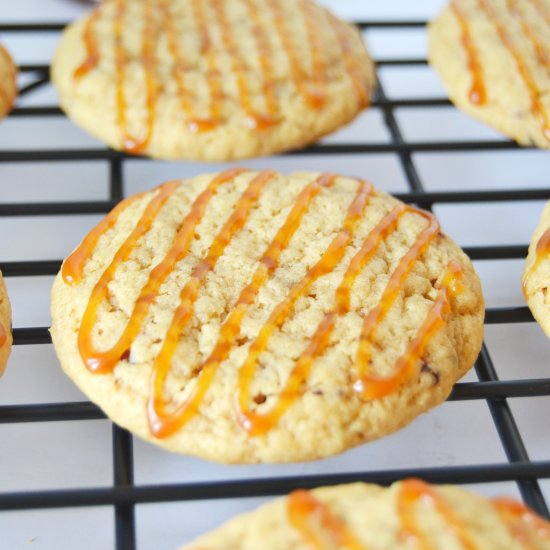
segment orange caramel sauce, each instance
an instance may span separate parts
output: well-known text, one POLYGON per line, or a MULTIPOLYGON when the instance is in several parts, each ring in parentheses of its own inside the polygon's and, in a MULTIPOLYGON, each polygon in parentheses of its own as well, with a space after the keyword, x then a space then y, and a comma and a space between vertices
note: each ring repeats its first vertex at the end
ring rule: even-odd
POLYGON ((233 308, 221 327, 218 340, 208 358, 198 368, 199 373, 195 388, 185 402, 174 411, 168 412, 162 396, 162 387, 166 376, 161 377, 155 376, 155 390, 151 397, 148 407, 149 423, 153 434, 159 437, 164 437, 173 433, 191 419, 198 409, 213 380, 220 363, 226 359, 235 341, 239 337, 241 321, 248 308, 254 301, 259 290, 277 268, 281 253, 286 248, 313 200, 323 187, 331 186, 336 177, 332 174, 324 174, 302 189, 284 223, 260 259, 259 265, 247 286, 243 288, 233 308))
POLYGON ((535 250, 535 257, 531 265, 523 277, 523 285, 524 295, 526 290, 525 283, 528 277, 537 269, 540 264, 550 253, 550 229, 547 229, 542 235, 537 242, 535 250))
POLYGON ((486 93, 483 75, 483 71, 481 65, 478 52, 474 44, 467 19, 459 1, 454 0, 449 4, 460 26, 461 34, 461 39, 462 45, 466 52, 468 60, 468 66, 471 76, 472 81, 468 96, 471 103, 475 105, 483 105, 486 101, 486 93))
MULTIPOLYGON (((94 288, 82 320, 78 337, 80 355, 90 371, 100 373, 110 373, 127 351, 140 330, 143 321, 161 286, 172 270, 175 264, 186 256, 196 227, 202 218, 209 201, 220 186, 242 173, 243 169, 232 169, 218 175, 196 199, 191 210, 184 220, 181 228, 178 232, 170 249, 163 260, 150 272, 148 281, 141 291, 125 329, 115 345, 111 349, 99 352, 92 344, 92 330, 95 323, 98 308, 107 296, 108 286, 120 264, 127 259, 139 240, 150 228, 159 210, 179 186, 179 182, 172 182, 160 187, 156 195, 148 205, 135 228, 123 244, 94 288)), ((84 241, 73 255, 77 254, 74 262, 69 264, 77 272, 82 269, 82 258, 93 250, 100 235, 108 228, 115 224, 123 207, 121 203, 117 212, 113 210, 111 219, 102 228, 100 223, 92 232, 93 236, 89 242, 84 241)))
MULTIPOLYGON (((320 109, 323 105, 325 100, 324 89, 318 87, 319 81, 313 89, 308 83, 309 79, 299 57, 293 40, 290 34, 285 16, 278 3, 278 0, 266 0, 273 14, 273 21, 281 42, 284 51, 288 60, 291 73, 295 87, 302 96, 309 107, 313 109, 320 109)), ((315 42, 311 42, 311 35, 310 38, 310 55, 312 60, 317 59, 319 54, 314 52, 315 46, 315 42)), ((307 9, 304 13, 307 21, 309 11, 307 9)))
POLYGON ((493 499, 492 503, 501 518, 507 525, 512 536, 527 550, 535 549, 539 547, 534 545, 531 532, 535 531, 538 538, 550 542, 550 523, 523 504, 513 499, 504 497, 493 499))
POLYGON ((311 520, 314 516, 323 531, 338 548, 345 548, 349 550, 367 550, 367 548, 347 526, 344 522, 333 514, 328 506, 316 499, 309 491, 298 490, 293 492, 288 496, 287 513, 289 521, 293 528, 299 532, 305 542, 313 549, 322 550, 326 548, 325 540, 314 526, 311 520))
POLYGON ((434 546, 430 543, 428 538, 419 528, 416 521, 420 511, 415 507, 421 503, 425 506, 430 506, 438 512, 452 530, 454 534, 465 550, 479 550, 466 527, 454 513, 450 507, 440 495, 424 481, 417 479, 410 479, 402 482, 399 488, 397 506, 403 537, 415 541, 419 550, 435 550, 434 546))
POLYGON ((377 397, 381 397, 396 388, 399 383, 399 377, 392 379, 381 378, 368 374, 371 357, 372 340, 375 335, 376 329, 385 317, 398 296, 402 286, 417 260, 422 256, 434 238, 438 235, 440 227, 437 221, 428 213, 418 210, 416 212, 427 219, 429 224, 420 234, 411 248, 401 259, 398 265, 391 275, 378 305, 368 312, 364 320, 358 348, 355 367, 357 372, 357 378, 354 384, 354 389, 362 398, 371 399, 377 397))
POLYGON ((87 54, 85 59, 74 72, 74 80, 78 81, 98 65, 100 58, 100 53, 95 34, 95 26, 99 20, 101 13, 100 9, 96 9, 87 21, 84 27, 83 35, 83 39, 87 54))
POLYGON ((523 58, 522 54, 515 45, 503 22, 498 17, 497 13, 490 0, 478 0, 479 6, 493 23, 500 39, 503 45, 514 59, 519 73, 529 93, 531 104, 531 112, 540 122, 541 126, 541 130, 546 139, 550 142, 550 120, 549 115, 540 98, 541 91, 537 84, 531 71, 523 58))
MULTIPOLYGON (((261 353, 267 348, 269 339, 290 315, 298 299, 306 294, 312 285, 318 278, 331 272, 343 257, 347 246, 353 237, 357 223, 361 220, 373 187, 368 182, 360 181, 355 198, 351 204, 341 229, 318 261, 306 274, 303 278, 292 286, 286 298, 278 304, 272 312, 249 349, 248 356, 239 371, 237 401, 239 421, 246 430, 253 435, 261 435, 273 428, 277 421, 300 395, 300 387, 308 375, 311 364, 317 355, 309 348, 292 370, 275 406, 268 413, 259 414, 251 410, 248 405, 250 389, 261 353)), ((321 343, 326 344, 326 334, 321 343)))

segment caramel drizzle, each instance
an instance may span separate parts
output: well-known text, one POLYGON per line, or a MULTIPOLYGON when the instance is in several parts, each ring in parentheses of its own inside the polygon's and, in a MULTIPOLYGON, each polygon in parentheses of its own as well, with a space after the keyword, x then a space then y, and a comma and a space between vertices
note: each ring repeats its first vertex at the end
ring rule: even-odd
POLYGON ((152 136, 155 117, 157 89, 157 84, 155 74, 156 63, 155 52, 155 38, 153 12, 150 1, 144 2, 144 30, 142 40, 142 57, 145 71, 146 93, 146 104, 147 118, 145 135, 141 139, 129 134, 127 126, 127 120, 126 116, 127 108, 124 90, 124 84, 128 54, 124 48, 123 41, 124 16, 126 9, 126 4, 124 0, 116 0, 116 14, 113 22, 116 74, 116 91, 117 121, 122 135, 124 150, 133 154, 137 154, 143 151, 149 143, 152 136))
POLYGON ((271 53, 271 49, 269 42, 263 29, 262 19, 257 4, 252 0, 244 0, 250 15, 253 26, 253 32, 258 49, 258 54, 263 76, 262 90, 264 97, 267 110, 267 120, 276 123, 279 118, 279 111, 275 89, 275 81, 272 62, 270 57, 271 53))
MULTIPOLYGON (((99 351, 94 348, 92 340, 92 331, 99 306, 107 297, 108 287, 119 265, 128 258, 141 237, 148 232, 159 210, 179 186, 179 181, 163 185, 148 205, 135 228, 120 248, 94 288, 80 326, 78 341, 80 354, 86 366, 91 372, 100 373, 112 372, 117 363, 125 356, 138 333, 150 307, 156 298, 159 289, 177 263, 187 255, 196 227, 201 220, 208 203, 219 187, 244 171, 240 169, 233 169, 219 174, 196 199, 175 238, 172 246, 164 258, 150 273, 147 283, 142 289, 124 331, 114 346, 106 351, 99 351)), ((108 228, 115 224, 124 207, 120 204, 117 212, 113 211, 111 219, 103 226, 99 225, 93 230, 94 235, 89 242, 84 241, 74 254, 75 259, 69 263, 68 270, 76 271, 73 266, 78 266, 81 273, 82 263, 95 247, 98 237, 108 228)))
MULTIPOLYGON (((296 88, 310 108, 318 110, 323 106, 325 99, 324 91, 316 86, 312 89, 308 84, 308 78, 303 68, 287 25, 284 14, 279 5, 278 0, 266 0, 274 16, 274 23, 282 45, 288 60, 294 84, 296 88)), ((310 55, 312 60, 315 59, 317 54, 313 52, 314 47, 310 36, 310 55)), ((307 22, 309 15, 309 10, 306 10, 304 14, 307 22)))
POLYGON ((467 550, 474 550, 479 549, 465 526, 442 497, 426 483, 417 479, 403 481, 400 487, 397 503, 398 513, 401 525, 401 533, 403 537, 414 540, 421 550, 433 550, 434 546, 430 542, 428 536, 421 531, 417 524, 417 517, 418 511, 415 506, 421 501, 423 505, 428 505, 436 510, 449 526, 460 543, 467 550))
POLYGON ((206 54, 208 70, 207 71, 207 80, 210 93, 210 116, 206 119, 194 119, 191 124, 192 131, 197 132, 202 132, 212 130, 222 122, 221 111, 224 99, 222 87, 221 75, 218 66, 216 52, 208 29, 207 22, 204 12, 202 0, 192 0, 191 4, 199 32, 201 45, 200 48, 202 54, 206 54))
POLYGON ((541 130, 545 138, 550 142, 550 121, 548 113, 540 99, 541 91, 537 85, 533 76, 522 56, 515 46, 513 41, 489 0, 478 0, 478 5, 493 23, 501 41, 504 46, 515 60, 520 75, 527 89, 530 96, 532 114, 540 121, 541 126, 541 130))
POLYGON ((369 105, 370 99, 367 84, 364 80, 359 69, 353 49, 344 24, 330 13, 327 11, 327 16, 331 23, 339 43, 347 72, 358 96, 361 106, 365 107, 369 105))
POLYGON ((92 14, 87 21, 84 27, 83 38, 87 53, 87 57, 75 71, 73 77, 75 81, 78 81, 92 70, 98 65, 100 58, 100 53, 94 30, 95 26, 99 20, 101 13, 101 9, 97 8, 92 14))
POLYGON ((266 349, 270 338, 274 332, 292 312, 299 298, 306 295, 311 286, 318 278, 331 272, 341 260, 367 205, 368 198, 372 191, 372 187, 369 183, 361 181, 355 198, 350 206, 342 228, 330 244, 319 260, 306 274, 303 278, 291 287, 288 296, 275 307, 248 351, 248 356, 239 371, 237 399, 239 422, 252 435, 264 434, 271 429, 299 395, 302 382, 308 375, 311 364, 317 355, 311 348, 313 341, 303 357, 298 360, 292 370, 275 406, 268 413, 260 414, 251 410, 248 405, 250 389, 261 353, 266 349))
POLYGON ((298 196, 284 223, 278 231, 259 261, 259 265, 248 284, 241 292, 233 308, 221 327, 217 342, 209 356, 197 369, 199 373, 194 389, 185 402, 172 412, 167 411, 162 395, 162 388, 165 378, 155 375, 155 390, 150 399, 148 409, 149 422, 152 433, 158 437, 168 436, 180 428, 196 414, 204 397, 212 382, 219 366, 228 356, 232 346, 240 334, 241 321, 249 307, 254 301, 257 293, 277 268, 281 254, 298 228, 311 203, 323 187, 331 186, 336 177, 332 174, 324 174, 304 188, 298 196))
POLYGON ((249 128, 257 130, 266 130, 275 124, 276 120, 273 116, 261 114, 256 112, 253 105, 247 77, 245 64, 239 53, 231 28, 230 23, 228 19, 224 2, 219 2, 213 6, 218 22, 223 44, 231 58, 232 70, 237 82, 240 103, 246 114, 246 123, 249 128))
POLYGON ((310 518, 315 517, 327 533, 334 544, 339 548, 343 547, 350 550, 368 550, 340 518, 335 516, 326 505, 315 498, 309 491, 297 490, 289 495, 287 503, 287 512, 289 521, 293 528, 299 532, 306 543, 313 548, 321 550, 325 548, 324 539, 311 524, 310 518))
POLYGON ((482 67, 480 61, 478 52, 475 46, 463 8, 457 0, 453 0, 450 5, 451 8, 460 26, 461 34, 461 41, 467 55, 468 61, 468 67, 472 80, 470 89, 468 95, 469 101, 475 105, 483 105, 487 100, 482 67))
POLYGON ((502 520, 507 524, 510 534, 523 545, 526 550, 536 549, 536 547, 533 543, 531 532, 535 531, 540 538, 546 541, 550 541, 550 523, 535 513, 523 504, 510 498, 501 497, 493 499, 492 503, 502 520))
MULTIPOLYGON (((386 316, 399 294, 402 286, 417 260, 422 255, 439 232, 440 227, 437 221, 428 213, 418 210, 415 212, 429 220, 429 225, 420 234, 411 248, 401 259, 397 267, 392 274, 377 306, 368 313, 364 320, 355 365, 357 372, 357 379, 354 385, 354 390, 366 399, 380 398, 396 388, 400 381, 401 376, 405 376, 408 371, 407 365, 411 363, 416 354, 408 350, 406 356, 398 362, 398 370, 395 376, 387 378, 381 378, 368 373, 371 354, 372 341, 375 335, 377 327, 386 316)), ((420 344, 423 350, 425 344, 422 340, 420 344)))
MULTIPOLYGON (((507 0, 507 4, 508 8, 513 15, 517 17, 524 34, 528 39, 535 52, 538 63, 550 74, 550 65, 547 48, 545 46, 541 41, 531 26, 521 12, 516 0, 507 0)), ((535 3, 535 8, 538 11, 542 11, 539 5, 535 3)), ((544 17, 543 13, 540 14, 544 17)))
MULTIPOLYGON (((468 528, 457 516, 441 495, 431 486, 419 479, 408 479, 400 483, 397 499, 397 510, 400 526, 400 534, 402 538, 412 540, 420 550, 435 550, 434 546, 430 541, 428 535, 422 532, 416 520, 421 510, 416 509, 418 504, 433 507, 451 529, 457 540, 465 550, 475 550, 479 548, 468 528)), ((329 538, 340 547, 345 547, 354 550, 367 550, 346 523, 333 514, 329 506, 315 498, 309 491, 299 490, 290 493, 287 502, 287 515, 292 526, 312 548, 321 550, 325 548, 324 541, 329 538), (313 517, 321 528, 322 532, 312 523, 313 517)), ((531 544, 532 540, 530 533, 535 532, 542 540, 550 540, 550 523, 539 516, 520 502, 507 498, 496 498, 491 502, 511 534, 527 549, 536 548, 531 544)))

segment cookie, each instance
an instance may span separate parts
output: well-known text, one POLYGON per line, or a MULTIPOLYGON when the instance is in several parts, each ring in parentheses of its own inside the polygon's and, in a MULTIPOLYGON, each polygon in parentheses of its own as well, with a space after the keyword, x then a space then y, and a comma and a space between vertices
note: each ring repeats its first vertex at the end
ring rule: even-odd
POLYGON ((11 309, 5 284, 2 277, 2 273, 0 271, 0 377, 3 373, 11 350, 12 341, 11 326, 11 309))
POLYGON ((443 233, 431 214, 407 206, 364 181, 330 174, 296 173, 288 176, 235 169, 165 184, 155 190, 124 200, 98 225, 64 263, 52 291, 52 337, 64 371, 118 424, 167 449, 226 462, 275 462, 308 460, 330 455, 397 430, 447 397, 454 383, 472 366, 482 342, 484 307, 479 281, 467 256, 443 233))
POLYGON ((453 0, 429 26, 429 61, 441 77, 452 102, 461 109, 507 135, 523 145, 532 145, 550 149, 550 66, 548 59, 550 48, 550 4, 544 0, 453 0))
POLYGON ((2 118, 10 112, 14 104, 17 93, 17 85, 16 81, 17 71, 13 61, 7 50, 0 44, 0 118, 2 118))
POLYGON ((532 314, 550 338, 550 299, 548 295, 548 288, 550 284, 550 201, 544 208, 539 224, 534 233, 530 244, 523 275, 523 289, 525 297, 532 314))
POLYGON ((371 484, 359 483, 321 488, 310 491, 299 490, 250 512, 235 518, 216 530, 185 546, 180 550, 306 550, 336 548, 363 550, 376 550, 432 548, 448 549, 519 550, 526 548, 541 550, 550 548, 550 523, 519 502, 508 498, 497 498, 490 500, 451 485, 432 486, 418 479, 408 479, 385 488, 371 484))
POLYGON ((89 15, 66 28, 52 66, 52 79, 59 93, 61 106, 76 123, 115 149, 166 159, 186 159, 218 161, 270 154, 303 146, 351 121, 367 105, 375 83, 373 64, 357 30, 309 0, 147 0, 136 2, 126 0, 106 0, 89 15))

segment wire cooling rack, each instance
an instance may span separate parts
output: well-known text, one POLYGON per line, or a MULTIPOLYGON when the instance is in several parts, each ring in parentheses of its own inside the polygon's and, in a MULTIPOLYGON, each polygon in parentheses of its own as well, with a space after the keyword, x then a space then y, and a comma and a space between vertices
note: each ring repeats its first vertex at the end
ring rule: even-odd
MULTIPOLYGON (((548 508, 539 482, 550 477, 550 452, 544 460, 531 460, 518 424, 509 404, 511 398, 531 399, 550 396, 550 378, 541 377, 501 380, 488 346, 484 345, 475 367, 477 381, 457 383, 450 401, 480 401, 487 404, 506 459, 499 462, 466 464, 449 462, 441 466, 382 469, 359 465, 352 471, 333 470, 314 475, 255 476, 245 479, 224 478, 159 484, 134 482, 134 453, 132 435, 112 425, 112 458, 113 480, 111 485, 88 488, 59 488, 3 492, 0 485, 0 510, 23 513, 36 509, 59 509, 106 506, 114 511, 115 542, 117 550, 138 548, 136 506, 144 504, 240 498, 279 495, 300 487, 312 487, 360 480, 388 484, 403 477, 416 476, 438 483, 481 484, 496 482, 514 482, 524 500, 541 514, 548 517, 548 508)), ((386 142, 322 143, 287 155, 316 156, 351 155, 355 158, 382 154, 396 157, 405 176, 408 190, 395 194, 401 199, 430 210, 442 205, 476 205, 546 200, 550 198, 550 181, 547 187, 427 191, 415 161, 415 153, 435 154, 465 152, 491 153, 497 151, 508 151, 511 156, 518 155, 519 148, 512 142, 500 139, 410 141, 406 137, 395 111, 401 108, 415 110, 444 108, 450 105, 446 99, 428 97, 390 98, 381 82, 371 108, 381 114, 390 139, 386 142)), ((52 202, 0 202, 0 218, 18 217, 23 220, 36 216, 68 216, 107 213, 128 191, 124 165, 131 160, 139 163, 137 158, 104 148, 12 150, 0 149, 0 167, 10 163, 58 163, 68 161, 101 161, 108 164, 108 196, 107 200, 52 202)), ((95 405, 85 401, 73 402, 29 403, 0 406, 0 427, 10 423, 49 423, 61 421, 86 421, 105 418, 95 405)), ((31 261, 3 261, 0 255, 0 267, 7 279, 22 277, 34 278, 56 274, 61 264, 60 258, 31 261)), ((502 262, 525 258, 527 245, 504 244, 464 247, 473 260, 502 262)), ((500 307, 487 308, 486 325, 515 325, 534 322, 527 307, 500 307)), ((21 96, 27 96, 49 83, 49 67, 41 64, 20 65, 20 70, 29 80, 20 90, 21 96)), ((47 327, 13 327, 15 347, 51 343, 47 327)), ((58 33, 65 25, 53 23, 44 24, 30 23, 0 24, 0 34, 21 36, 25 33, 58 33)), ((425 21, 361 21, 356 24, 368 34, 371 30, 390 29, 398 37, 401 32, 425 27, 425 21)), ((64 117, 59 108, 47 106, 17 107, 11 114, 11 118, 64 117)), ((377 69, 426 65, 426 58, 377 59, 377 69)), ((472 441, 476 427, 472 426, 472 441)))

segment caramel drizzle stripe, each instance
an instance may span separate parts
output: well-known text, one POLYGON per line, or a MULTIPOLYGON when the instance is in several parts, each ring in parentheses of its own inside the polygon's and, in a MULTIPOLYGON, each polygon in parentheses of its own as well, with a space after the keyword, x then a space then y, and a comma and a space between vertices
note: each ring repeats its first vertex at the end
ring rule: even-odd
POLYGON ((542 4, 540 0, 530 0, 531 3, 539 13, 546 23, 546 24, 550 26, 550 14, 545 9, 542 4))
POLYGON ((123 21, 126 10, 126 3, 122 0, 117 0, 115 17, 113 22, 116 74, 116 94, 117 122, 121 131, 124 151, 134 154, 142 152, 150 142, 154 124, 156 106, 157 84, 155 73, 156 63, 155 52, 155 36, 153 12, 152 7, 149 1, 144 2, 143 6, 144 12, 144 30, 142 40, 142 55, 145 72, 146 92, 146 129, 145 136, 140 139, 129 134, 127 126, 127 104, 124 91, 124 85, 127 62, 127 54, 123 45, 123 32, 124 26, 123 21))
MULTIPOLYGON (((420 550, 435 550, 426 535, 422 533, 417 523, 417 518, 420 512, 414 508, 419 503, 433 507, 443 518, 465 550, 476 550, 480 547, 475 543, 472 533, 458 517, 440 494, 425 482, 418 479, 409 479, 401 482, 397 498, 397 510, 400 526, 400 535, 405 539, 412 539, 420 550)), ((297 490, 290 494, 287 501, 287 515, 292 526, 310 546, 318 550, 325 549, 324 540, 311 523, 311 519, 315 518, 324 532, 340 547, 345 547, 354 550, 367 550, 348 526, 331 511, 330 507, 313 496, 309 491, 297 490)), ((534 549, 528 527, 544 540, 550 540, 550 523, 545 520, 521 503, 509 498, 496 498, 491 502, 512 536, 527 549, 534 549)))
POLYGON ((427 536, 421 532, 416 520, 418 512, 414 505, 420 502, 436 509, 438 513, 442 516, 453 531, 456 537, 466 550, 477 550, 478 548, 463 522, 458 518, 450 507, 440 495, 426 483, 418 479, 411 479, 403 482, 399 488, 397 503, 398 513, 402 530, 402 535, 406 538, 412 538, 424 550, 429 550, 433 548, 427 536))
MULTIPOLYGON (((517 17, 525 37, 526 36, 535 52, 538 64, 542 66, 550 75, 550 64, 548 56, 548 51, 545 45, 541 41, 534 30, 520 10, 516 0, 507 0, 507 6, 511 13, 517 17)), ((535 4, 535 9, 540 12, 540 11, 535 4)), ((543 13, 540 15, 544 17, 543 13)))
POLYGON ((97 8, 88 19, 84 26, 83 39, 87 53, 85 60, 77 68, 74 73, 73 77, 75 81, 78 81, 92 70, 98 65, 100 58, 100 54, 95 32, 95 27, 101 15, 101 8, 97 8))
MULTIPOLYGON (((210 200, 221 186, 244 171, 241 169, 233 169, 224 172, 215 177, 206 188, 195 200, 174 240, 172 246, 161 262, 150 273, 147 282, 141 291, 124 331, 113 348, 101 352, 95 349, 92 342, 92 331, 99 305, 107 296, 108 285, 120 263, 127 259, 139 240, 150 228, 161 206, 178 187, 178 182, 166 184, 155 198, 149 204, 133 231, 123 244, 93 290, 91 297, 81 323, 78 339, 80 354, 88 369, 93 372, 100 373, 111 372, 128 350, 139 331, 150 306, 156 298, 160 287, 173 269, 174 265, 187 255, 196 227, 201 220, 210 200)), ((77 253, 75 263, 81 271, 82 264, 94 248, 100 235, 108 228, 114 225, 123 208, 120 204, 110 215, 111 219, 105 225, 99 224, 94 230, 92 239, 88 242, 84 241, 77 253)))
POLYGON ((397 267, 391 275, 378 305, 367 314, 363 322, 362 332, 360 337, 356 361, 357 378, 353 388, 364 398, 368 399, 380 397, 385 394, 379 390, 385 385, 381 379, 368 373, 371 351, 372 340, 375 335, 377 327, 386 316, 397 297, 403 284, 419 257, 422 256, 432 241, 438 234, 440 228, 438 222, 429 214, 419 210, 414 211, 429 220, 429 225, 420 234, 411 248, 401 259, 397 267))
POLYGON ((279 117, 279 111, 275 88, 275 81, 272 62, 270 57, 272 51, 265 31, 263 27, 263 22, 257 5, 254 0, 243 0, 249 12, 253 27, 253 33, 257 44, 260 64, 263 76, 262 90, 264 95, 268 117, 266 118, 271 119, 275 122, 279 117))
POLYGON ((524 82, 530 96, 531 106, 531 111, 539 120, 541 124, 541 130, 545 138, 550 142, 550 121, 546 110, 540 100, 540 90, 537 85, 531 72, 524 61, 519 51, 515 48, 514 44, 503 23, 499 18, 494 8, 489 0, 478 0, 478 5, 493 23, 501 41, 504 46, 515 60, 520 75, 524 82))
POLYGON ((151 432, 157 437, 165 437, 173 433, 189 421, 198 410, 202 401, 212 382, 219 366, 228 356, 233 344, 239 336, 241 321, 248 308, 254 301, 258 291, 278 267, 280 256, 301 224, 301 220, 312 202, 322 188, 332 185, 336 177, 332 174, 324 174, 306 186, 298 196, 285 221, 261 257, 259 265, 247 286, 243 288, 233 308, 221 327, 217 343, 209 356, 197 369, 199 373, 195 388, 185 402, 174 411, 169 411, 162 395, 163 377, 155 373, 154 391, 150 396, 148 407, 148 415, 151 432))
MULTIPOLYGON (((302 95, 307 105, 311 108, 317 110, 321 108, 325 99, 323 91, 316 88, 312 90, 307 84, 308 80, 297 53, 283 13, 278 3, 278 0, 266 0, 274 16, 274 23, 282 45, 288 60, 294 84, 299 93, 302 95)), ((309 48, 312 49, 311 43, 309 48)), ((312 59, 314 54, 311 54, 312 59)))
POLYGON ((351 550, 368 550, 340 518, 335 516, 327 506, 315 498, 309 491, 297 490, 289 495, 287 503, 287 513, 290 524, 295 530, 299 532, 305 542, 314 549, 324 550, 325 546, 323 538, 318 534, 309 521, 311 517, 315 517, 328 533, 335 545, 339 548, 345 548, 351 550))
POLYGON ((253 105, 246 73, 246 68, 242 58, 239 53, 234 39, 230 21, 228 19, 224 2, 219 2, 212 6, 218 25, 221 34, 223 46, 228 53, 231 59, 231 65, 232 71, 236 79, 240 103, 246 115, 246 123, 248 127, 252 129, 265 130, 273 125, 276 122, 267 115, 263 115, 255 112, 253 105))
POLYGON ((164 2, 162 5, 163 24, 166 31, 167 41, 169 50, 174 62, 172 70, 172 75, 177 86, 180 104, 183 111, 188 128, 193 132, 207 131, 212 129, 218 124, 210 118, 204 119, 197 117, 192 117, 193 108, 189 99, 189 91, 185 83, 184 74, 186 66, 185 60, 178 42, 178 35, 174 26, 172 14, 170 12, 168 5, 164 2))
POLYGON ((71 285, 80 283, 82 279, 84 265, 95 248, 100 237, 115 225, 121 213, 134 202, 143 197, 144 193, 140 193, 124 200, 117 204, 111 212, 97 224, 83 240, 77 248, 63 263, 61 271, 64 282, 71 285))
POLYGON ((199 32, 201 44, 201 53, 206 54, 208 67, 207 76, 207 80, 210 93, 210 113, 208 119, 193 119, 191 122, 191 129, 197 132, 208 131, 215 128, 222 122, 221 111, 224 98, 222 87, 221 77, 217 62, 216 53, 209 33, 203 8, 202 0, 192 0, 192 8, 199 32))
POLYGON ((369 106, 370 100, 367 84, 361 74, 357 64, 354 51, 347 33, 348 31, 344 23, 339 20, 327 11, 326 13, 335 33, 338 42, 340 46, 346 70, 355 89, 361 105, 364 107, 369 106))
POLYGON ((485 103, 487 98, 483 74, 483 70, 480 61, 478 52, 475 46, 466 16, 462 7, 458 0, 452 0, 450 6, 459 24, 461 32, 461 41, 467 55, 468 61, 468 67, 472 80, 470 89, 468 95, 470 102, 475 105, 481 105, 485 103))
POLYGON ((532 539, 529 532, 529 528, 536 532, 538 537, 546 541, 550 541, 550 523, 531 510, 523 504, 510 498, 500 497, 492 500, 493 505, 500 517, 507 525, 512 536, 521 543, 529 550, 538 547, 532 544, 532 539))
POLYGON ((241 416, 241 423, 250 431, 255 434, 264 433, 271 428, 290 406, 298 394, 300 383, 308 378, 313 362, 316 357, 320 356, 329 344, 331 334, 334 328, 337 316, 343 315, 349 311, 349 302, 350 290, 355 280, 360 273, 379 248, 382 242, 395 227, 398 220, 409 208, 404 205, 399 205, 383 218, 365 239, 358 253, 353 257, 335 294, 336 298, 334 306, 324 317, 311 338, 310 344, 297 360, 278 401, 268 413, 260 414, 250 411, 247 405, 249 390, 253 373, 251 369, 243 387, 239 401, 241 416))
POLYGON ((357 224, 361 220, 373 187, 368 182, 360 181, 356 195, 348 210, 348 212, 341 229, 329 245, 316 264, 309 270, 303 278, 292 286, 287 297, 277 305, 261 328, 259 333, 249 349, 247 358, 239 370, 237 400, 239 422, 251 435, 260 435, 272 428, 280 417, 288 408, 299 394, 301 383, 307 375, 307 366, 298 361, 291 372, 275 406, 268 413, 260 414, 250 410, 248 403, 250 389, 261 354, 267 348, 269 340, 276 329, 280 327, 292 312, 298 299, 306 294, 314 282, 320 277, 330 273, 341 260, 345 253, 347 247, 353 237, 357 224))

